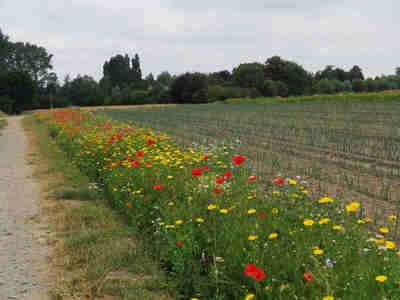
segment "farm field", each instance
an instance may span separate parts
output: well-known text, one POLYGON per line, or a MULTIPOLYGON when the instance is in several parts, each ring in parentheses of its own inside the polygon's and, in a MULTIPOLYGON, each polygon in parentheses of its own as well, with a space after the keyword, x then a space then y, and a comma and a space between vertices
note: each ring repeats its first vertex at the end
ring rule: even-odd
POLYGON ((315 196, 321 196, 326 193, 348 201, 361 201, 366 205, 368 215, 373 216, 376 222, 396 210, 400 198, 400 102, 392 101, 362 101, 358 102, 328 101, 289 103, 245 103, 235 103, 229 104, 185 105, 175 107, 148 107, 118 110, 98 110, 97 112, 117 120, 130 121, 138 125, 170 134, 181 143, 188 144, 192 143, 206 145, 214 144, 232 146, 251 157, 261 178, 269 179, 279 174, 286 176, 301 176, 312 182, 315 196))
POLYGON ((320 299, 324 300, 345 299, 395 299, 399 297, 398 282, 399 252, 395 238, 396 215, 389 215, 378 228, 370 228, 372 218, 364 215, 361 202, 353 201, 344 205, 340 200, 330 196, 318 197, 310 195, 308 183, 295 177, 274 176, 261 178, 256 168, 261 168, 241 150, 249 149, 238 143, 220 147, 212 145, 186 147, 168 135, 99 115, 70 110, 37 113, 38 124, 47 128, 56 145, 67 154, 72 163, 87 175, 95 189, 102 193, 114 209, 125 216, 130 225, 130 232, 142 235, 149 243, 149 250, 159 261, 169 281, 183 299, 243 299, 247 300, 266 299, 320 299), (258 183, 270 182, 271 189, 264 191, 258 183))

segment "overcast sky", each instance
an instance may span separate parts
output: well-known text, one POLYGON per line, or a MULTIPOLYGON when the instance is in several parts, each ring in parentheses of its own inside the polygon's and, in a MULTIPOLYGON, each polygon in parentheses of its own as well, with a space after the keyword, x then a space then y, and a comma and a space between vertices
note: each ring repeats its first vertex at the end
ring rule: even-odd
POLYGON ((393 74, 395 66, 400 64, 400 0, 192 0, 0 0, 0 29, 14 41, 29 41, 43 46, 54 55, 53 65, 60 78, 69 75, 87 74, 99 79, 102 74, 102 66, 105 60, 118 53, 139 54, 143 73, 159 73, 165 69, 175 74, 187 71, 210 72, 225 69, 231 70, 237 63, 258 61, 263 63, 269 56, 278 55, 297 62, 312 72, 330 64, 346 68, 359 64, 367 75, 393 74))

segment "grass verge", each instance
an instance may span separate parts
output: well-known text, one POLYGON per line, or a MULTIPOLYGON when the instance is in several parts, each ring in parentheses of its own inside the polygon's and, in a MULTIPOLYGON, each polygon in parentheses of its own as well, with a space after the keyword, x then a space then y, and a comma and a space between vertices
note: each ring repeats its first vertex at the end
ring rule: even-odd
POLYGON ((400 90, 393 90, 391 91, 376 92, 364 93, 348 93, 336 94, 330 95, 326 94, 307 96, 291 96, 286 98, 282 97, 266 97, 256 98, 252 99, 248 98, 228 99, 221 102, 224 103, 230 104, 249 103, 258 103, 262 104, 273 103, 293 103, 316 102, 322 102, 326 101, 331 102, 361 102, 368 101, 366 102, 393 101, 400 101, 400 90))
POLYGON ((62 153, 50 137, 48 129, 37 122, 33 116, 28 116, 23 119, 23 125, 29 136, 31 145, 35 150, 30 162, 34 164, 36 177, 42 183, 44 196, 41 205, 42 209, 53 233, 48 242, 54 250, 51 257, 53 285, 52 292, 54 299, 173 299, 170 286, 159 267, 159 262, 147 253, 146 243, 132 234, 132 230, 126 224, 123 217, 119 215, 102 201, 101 194, 75 166, 71 165, 64 153, 62 153))
POLYGON ((1 110, 0 112, 0 130, 2 130, 7 124, 7 122, 5 118, 6 116, 1 110))

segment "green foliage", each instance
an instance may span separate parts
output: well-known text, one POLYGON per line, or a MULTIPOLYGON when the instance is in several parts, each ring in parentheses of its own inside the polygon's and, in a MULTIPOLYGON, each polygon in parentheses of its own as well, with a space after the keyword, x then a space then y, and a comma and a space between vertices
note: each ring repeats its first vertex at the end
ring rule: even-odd
POLYGON ((35 106, 34 97, 37 87, 35 83, 32 79, 28 73, 21 71, 11 71, 6 73, 0 74, 0 98, 1 96, 0 105, 1 105, 0 109, 9 113, 19 113, 25 110, 30 109, 35 106))
POLYGON ((118 54, 118 55, 111 57, 110 60, 105 62, 103 66, 103 75, 108 78, 112 87, 118 86, 122 88, 126 85, 128 85, 133 82, 138 82, 142 80, 142 75, 140 65, 140 59, 137 53, 131 60, 127 54, 123 55, 118 54))
POLYGON ((358 92, 358 93, 362 92, 366 92, 368 89, 366 82, 360 79, 354 79, 352 82, 352 88, 354 92, 358 92))
POLYGON ((207 85, 207 76, 203 74, 199 73, 186 73, 179 76, 174 79, 171 85, 170 94, 173 100, 178 103, 191 103, 195 102, 197 103, 207 101, 204 96, 205 95, 204 91, 200 92, 200 91, 205 89, 207 85))
POLYGON ((288 94, 294 95, 298 95, 305 94, 309 92, 311 88, 311 82, 312 76, 301 66, 294 62, 288 61, 281 59, 278 55, 270 58, 266 61, 265 68, 265 73, 267 77, 275 81, 281 81, 286 85, 288 90, 288 94))
POLYGON ((264 72, 264 66, 259 63, 244 63, 246 64, 241 64, 237 67, 233 69, 232 76, 233 82, 240 87, 245 88, 254 88, 261 89, 263 85, 265 79, 264 72))

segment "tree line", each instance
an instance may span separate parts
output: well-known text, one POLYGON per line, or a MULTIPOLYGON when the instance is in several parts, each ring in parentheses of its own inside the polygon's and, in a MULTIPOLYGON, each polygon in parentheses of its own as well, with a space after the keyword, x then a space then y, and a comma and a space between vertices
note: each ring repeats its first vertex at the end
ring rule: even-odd
POLYGON ((146 76, 142 75, 140 58, 137 53, 132 57, 126 54, 118 54, 103 62, 103 77, 98 81, 87 75, 79 75, 72 79, 67 75, 61 84, 52 69, 51 55, 42 47, 27 43, 13 42, 0 31, 0 109, 10 113, 35 108, 61 107, 71 105, 83 106, 98 105, 120 105, 162 103, 203 103, 224 100, 230 98, 253 97, 266 97, 321 94, 332 94, 346 92, 373 92, 400 88, 400 67, 396 68, 395 74, 365 79, 362 69, 356 65, 347 70, 330 65, 315 73, 307 71, 298 63, 275 56, 267 59, 264 63, 254 62, 240 64, 231 71, 225 70, 211 73, 189 72, 178 75, 172 75, 167 70, 155 76, 151 73, 146 76))

